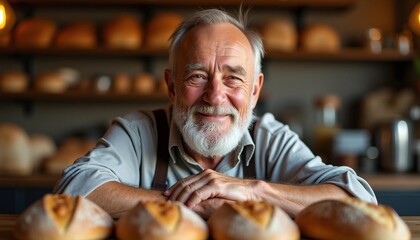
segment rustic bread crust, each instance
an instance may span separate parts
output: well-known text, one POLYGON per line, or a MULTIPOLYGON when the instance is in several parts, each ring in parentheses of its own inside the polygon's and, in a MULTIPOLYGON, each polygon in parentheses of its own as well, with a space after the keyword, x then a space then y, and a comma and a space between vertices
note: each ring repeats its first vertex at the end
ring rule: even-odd
POLYGON ((67 195, 56 195, 48 194, 36 202, 25 210, 18 220, 14 230, 15 239, 36 240, 43 240, 48 239, 53 240, 58 239, 62 240, 77 239, 81 240, 94 239, 104 239, 112 234, 113 228, 113 219, 105 211, 89 200, 80 196, 74 197, 67 195))
POLYGON ((205 240, 208 236, 208 229, 204 220, 191 210, 186 207, 181 203, 177 202, 148 202, 144 203, 140 202, 137 206, 132 209, 126 214, 119 219, 116 225, 116 235, 118 239, 125 240, 139 239, 158 240, 175 240, 179 239, 188 240, 205 240), (163 211, 156 211, 159 207, 163 211), (176 218, 173 222, 171 218, 176 218))
POLYGON ((297 226, 289 216, 280 208, 263 202, 258 202, 246 201, 248 202, 226 203, 224 204, 212 214, 208 222, 213 239, 218 240, 269 240, 286 239, 291 240, 296 239, 300 239, 300 234, 297 226))
POLYGON ((411 233, 406 225, 392 208, 382 205, 378 205, 371 203, 364 202, 354 198, 346 198, 338 200, 324 200, 313 204, 307 207, 298 214, 295 219, 300 229, 302 235, 307 237, 319 239, 361 239, 379 239, 383 240, 392 239, 410 239, 411 233))

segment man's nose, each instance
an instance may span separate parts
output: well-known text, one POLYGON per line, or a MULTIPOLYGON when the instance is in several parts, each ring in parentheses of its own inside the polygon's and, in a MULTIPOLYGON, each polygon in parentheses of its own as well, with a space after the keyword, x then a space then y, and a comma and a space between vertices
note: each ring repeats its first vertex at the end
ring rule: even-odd
POLYGON ((216 77, 213 77, 206 87, 204 93, 203 100, 213 106, 215 106, 222 105, 226 99, 226 95, 225 91, 226 91, 225 87, 223 83, 223 80, 216 77))

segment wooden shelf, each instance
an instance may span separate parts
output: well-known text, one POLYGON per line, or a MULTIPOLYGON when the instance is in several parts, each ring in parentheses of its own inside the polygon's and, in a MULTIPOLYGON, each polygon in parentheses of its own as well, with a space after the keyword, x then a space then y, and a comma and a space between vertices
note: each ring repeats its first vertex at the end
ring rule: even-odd
MULTIPOLYGON (((345 48, 337 52, 310 52, 299 50, 292 52, 286 52, 267 49, 267 53, 265 59, 274 60, 312 61, 316 61, 320 60, 325 61, 347 61, 396 62, 404 62, 413 60, 414 56, 414 53, 410 53, 405 55, 394 49, 386 49, 377 54, 363 48, 345 48)), ((53 48, 38 49, 34 48, 8 47, 6 48, 0 48, 0 55, 21 56, 51 56, 94 57, 168 57, 168 50, 164 49, 151 49, 143 48, 136 50, 124 50, 100 48, 90 49, 75 49, 53 48)))
POLYGON ((345 8, 353 6, 355 1, 353 0, 200 0, 199 2, 192 0, 86 0, 12 0, 8 1, 13 5, 24 5, 48 7, 49 6, 90 6, 94 7, 103 6, 142 6, 165 7, 197 7, 224 6, 239 7, 240 5, 256 7, 263 7, 294 8, 306 8, 304 7, 312 8, 335 9, 345 8))
POLYGON ((164 57, 168 55, 168 49, 151 49, 143 48, 134 50, 120 49, 110 49, 101 47, 92 49, 82 49, 60 48, 55 47, 43 48, 31 48, 17 47, 11 46, 9 47, 0 47, 0 54, 8 55, 25 56, 78 56, 105 57, 107 56, 112 57, 152 57, 164 57))
POLYGON ((27 92, 21 93, 0 93, 0 100, 25 101, 70 101, 97 102, 114 102, 147 101, 154 101, 152 102, 160 101, 164 102, 169 101, 167 95, 162 93, 148 94, 137 94, 131 93, 127 94, 113 93, 102 93, 80 92, 72 91, 64 93, 56 94, 52 93, 32 92, 27 92))
POLYGON ((373 62, 401 62, 412 61, 414 57, 414 53, 410 53, 405 55, 400 53, 398 50, 390 49, 383 50, 381 53, 373 53, 366 49, 362 48, 349 48, 347 49, 343 49, 337 52, 309 52, 300 50, 293 52, 289 53, 280 51, 267 50, 267 53, 265 59, 274 60, 283 60, 306 61, 316 61, 320 60, 325 61, 355 61, 366 62, 364 61, 373 62))
POLYGON ((0 176, 0 187, 7 188, 41 188, 39 187, 46 188, 50 188, 52 189, 58 180, 59 180, 60 176, 53 175, 33 174, 35 175, 23 176, 0 176))

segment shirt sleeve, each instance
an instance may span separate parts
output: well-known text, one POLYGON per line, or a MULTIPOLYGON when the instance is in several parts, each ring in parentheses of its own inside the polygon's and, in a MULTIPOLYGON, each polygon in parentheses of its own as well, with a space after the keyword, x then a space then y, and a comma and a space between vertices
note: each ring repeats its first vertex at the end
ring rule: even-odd
POLYGON ((298 135, 290 130, 287 126, 275 120, 270 113, 262 118, 256 137, 259 142, 255 148, 261 148, 256 151, 260 158, 265 160, 268 177, 273 182, 303 185, 311 185, 324 183, 328 183, 336 185, 342 188, 355 197, 370 202, 377 203, 375 193, 366 181, 356 174, 354 170, 348 167, 328 165, 323 162, 320 157, 314 155, 310 149, 299 139, 298 135))
POLYGON ((133 169, 139 169, 141 164, 141 132, 151 128, 145 125, 151 125, 151 119, 141 114, 125 118, 116 118, 112 123, 110 127, 102 138, 98 141, 97 146, 84 156, 76 160, 75 163, 65 169, 61 178, 54 188, 54 193, 64 193, 72 195, 77 195, 86 196, 98 187, 110 181, 114 181, 137 187, 139 186, 140 176, 139 170, 133 172, 133 169))

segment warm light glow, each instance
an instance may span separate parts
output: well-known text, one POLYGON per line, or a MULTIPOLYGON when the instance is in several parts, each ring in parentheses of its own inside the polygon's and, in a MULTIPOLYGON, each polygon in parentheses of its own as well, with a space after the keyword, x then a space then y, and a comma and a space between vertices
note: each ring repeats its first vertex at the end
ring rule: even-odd
POLYGON ((16 19, 14 18, 16 17, 14 12, 10 5, 8 4, 6 0, 0 0, 0 34, 6 33, 8 32, 12 29, 16 19))
POLYGON ((420 37, 420 3, 417 3, 411 12, 409 17, 408 20, 408 25, 411 31, 417 35, 419 35, 420 37))
POLYGON ((5 7, 2 5, 0 5, 0 30, 5 28, 6 24, 6 14, 5 7))

